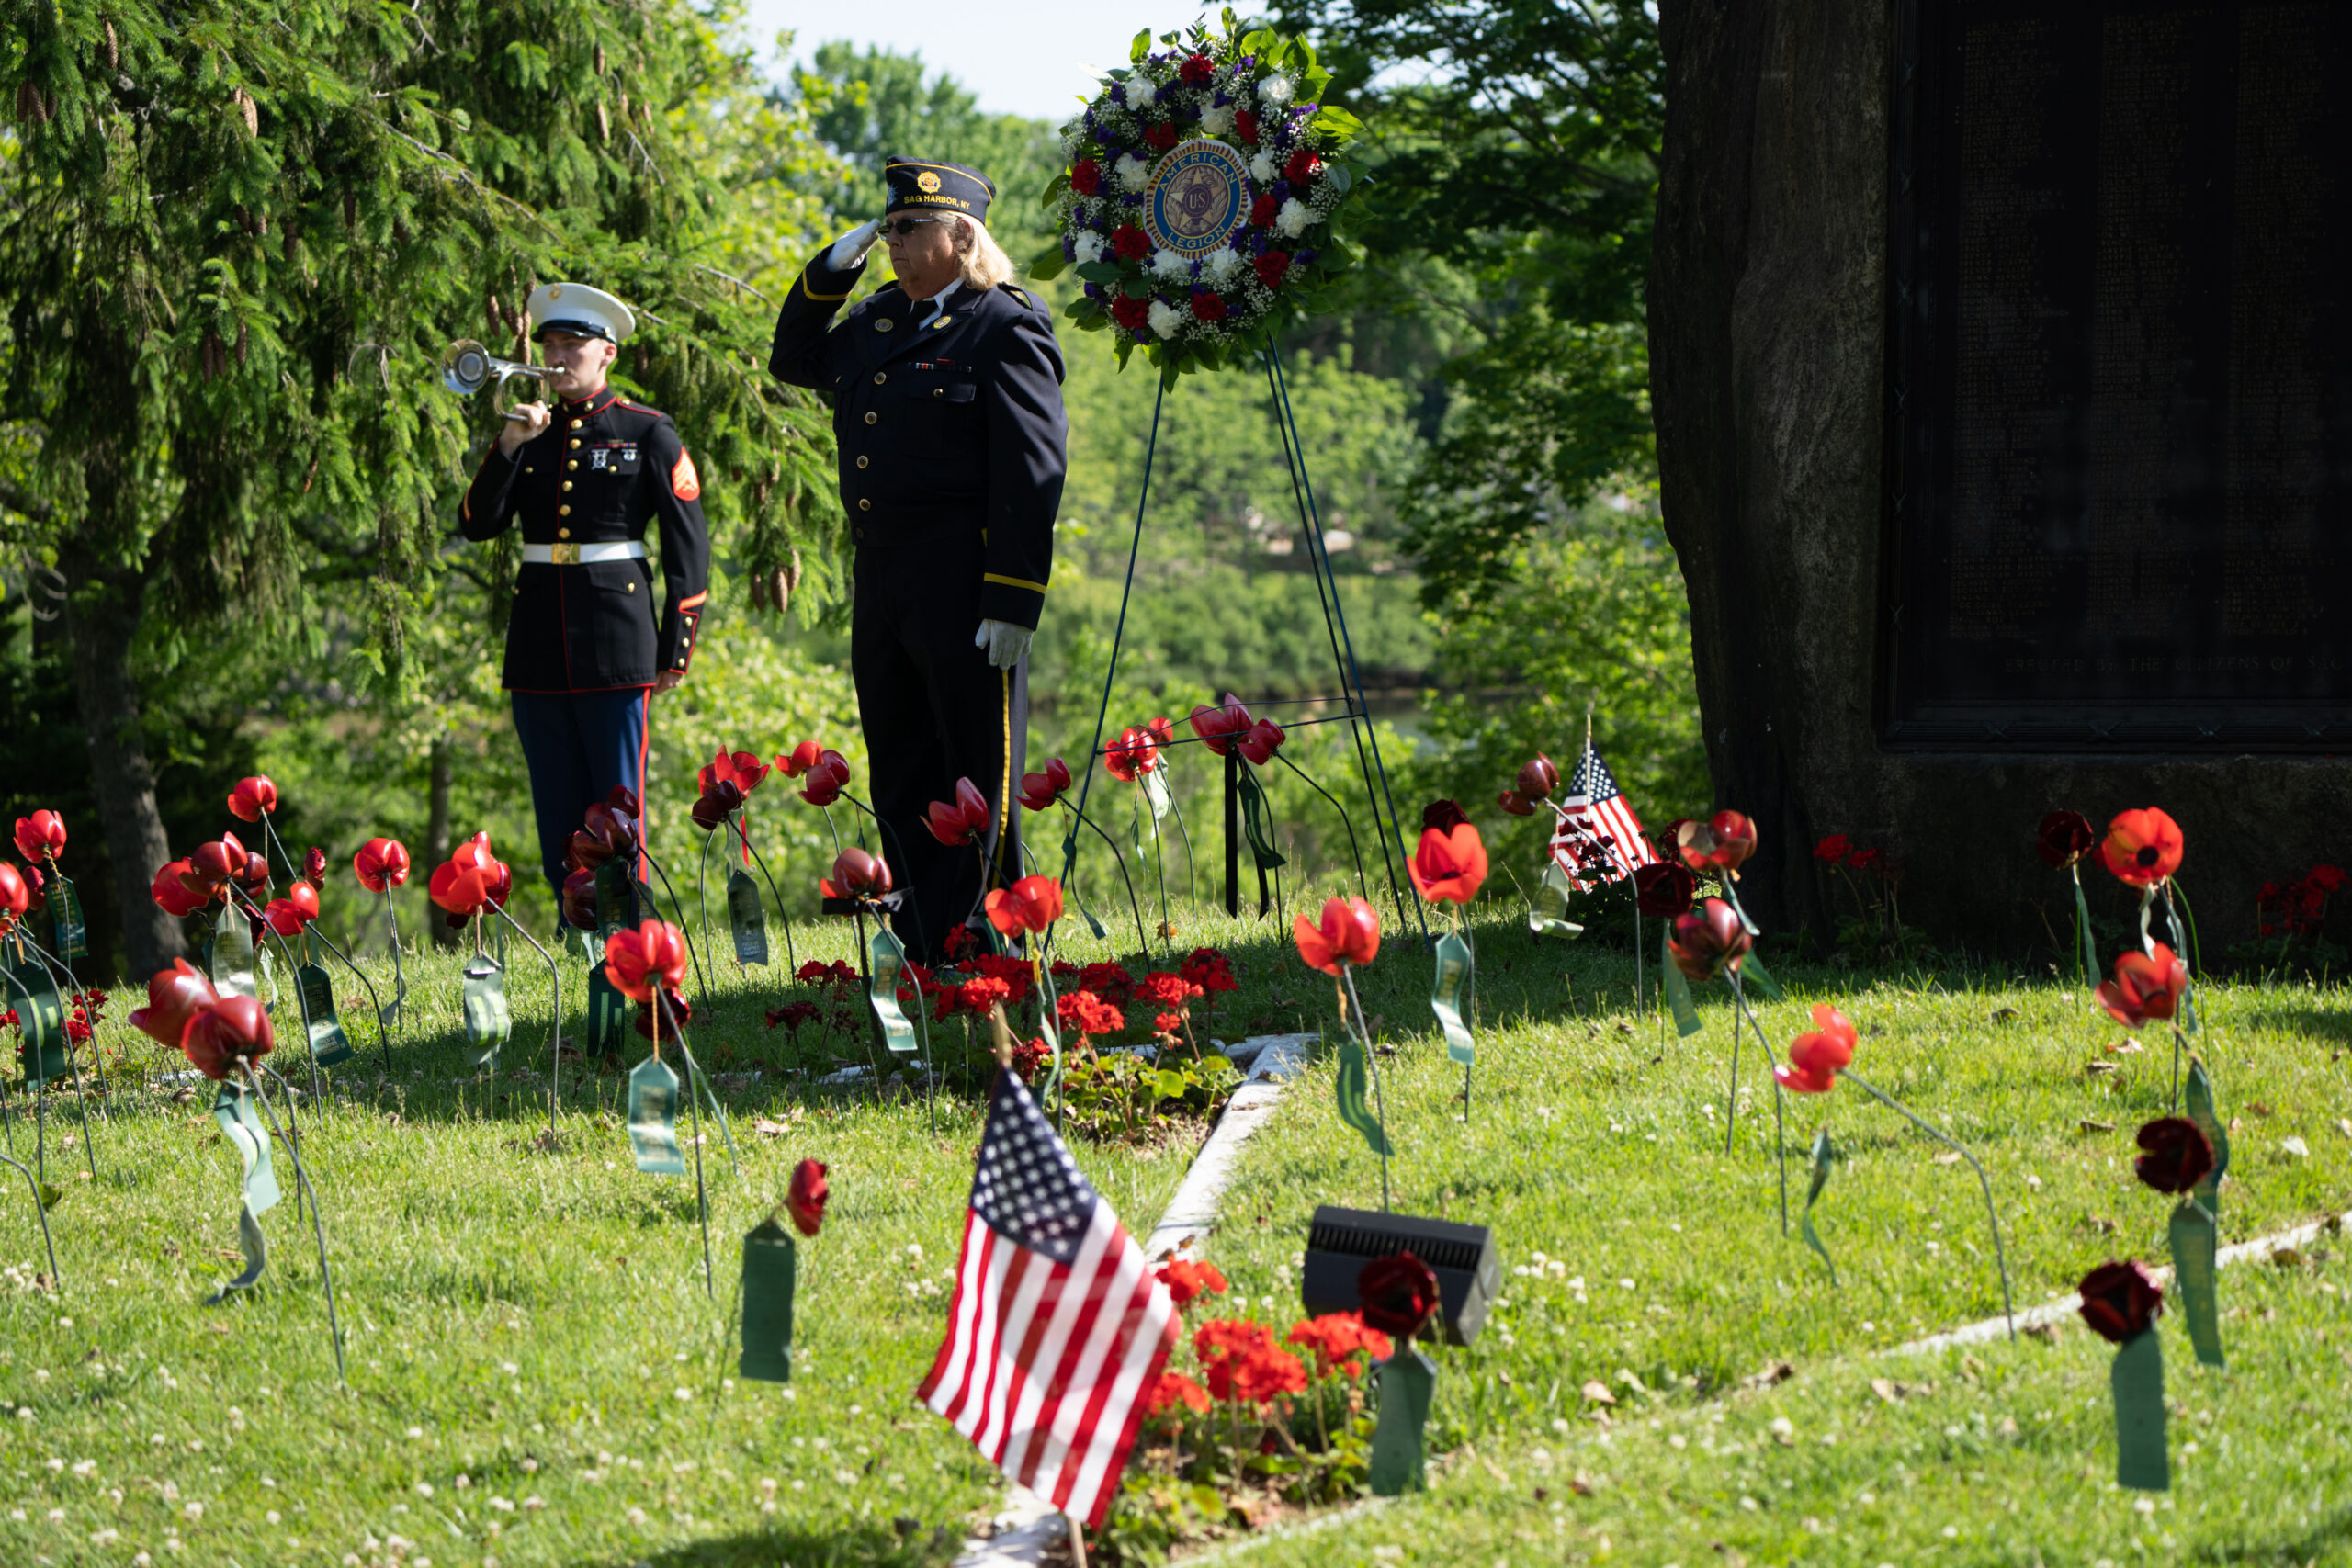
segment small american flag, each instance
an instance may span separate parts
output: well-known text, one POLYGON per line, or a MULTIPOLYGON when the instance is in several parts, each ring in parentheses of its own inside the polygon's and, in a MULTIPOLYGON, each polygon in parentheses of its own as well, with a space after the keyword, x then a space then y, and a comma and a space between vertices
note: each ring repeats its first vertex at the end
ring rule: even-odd
POLYGON ((1629 876, 1635 869, 1660 859, 1645 839, 1641 824, 1589 738, 1568 784, 1566 803, 1549 846, 1554 858, 1573 886, 1580 890, 1629 876), (1578 854, 1579 848, 1598 848, 1605 858, 1605 866, 1595 872, 1578 854))
POLYGON ((953 1425, 1011 1479, 1092 1528, 1099 1527, 1116 1491, 1144 1415, 1144 1403, 1178 1337, 1178 1315, 1169 1293, 1106 1201, 1094 1192, 1015 1073, 999 1073, 978 1151, 947 1336, 916 1397, 953 1425))

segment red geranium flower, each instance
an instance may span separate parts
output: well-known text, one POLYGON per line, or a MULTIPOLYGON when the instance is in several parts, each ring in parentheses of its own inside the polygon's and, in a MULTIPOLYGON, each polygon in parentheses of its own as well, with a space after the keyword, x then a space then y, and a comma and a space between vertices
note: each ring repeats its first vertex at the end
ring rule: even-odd
POLYGON ((1152 254, 1153 246, 1148 235, 1138 226, 1132 224, 1123 224, 1114 231, 1113 244, 1117 256, 1125 260, 1138 260, 1152 254))
POLYGON ((804 786, 799 793, 804 800, 818 807, 828 807, 838 799, 849 782, 850 769, 845 758, 836 750, 827 750, 822 752, 817 763, 806 771, 804 786))
POLYGON ((1197 1413, 1207 1413, 1212 1403, 1207 1391, 1193 1379, 1180 1372, 1162 1371, 1146 1395, 1144 1413, 1147 1418, 1158 1416, 1181 1404, 1197 1413))
POLYGON ((1057 879, 1032 874, 1016 880, 1009 888, 991 889, 984 902, 985 912, 993 926, 1007 938, 1023 931, 1042 934, 1063 915, 1065 898, 1057 879))
POLYGON ((1151 972, 1133 991, 1133 998, 1159 1008, 1177 1008, 1204 994, 1204 987, 1176 974, 1166 972, 1151 972))
POLYGON ((1139 333, 1148 321, 1148 305, 1144 299, 1129 297, 1122 293, 1114 299, 1110 308, 1110 313, 1118 324, 1131 332, 1139 333))
POLYGON ((1323 161, 1312 151, 1303 147, 1294 152, 1283 169, 1284 179, 1295 186, 1303 186, 1311 182, 1323 168, 1323 161))
POLYGON ((1021 795, 1023 806, 1030 810, 1044 810, 1052 806, 1072 785, 1073 778, 1067 765, 1061 759, 1050 759, 1042 773, 1025 773, 1022 776, 1021 795))
POLYGON ((1283 1395, 1304 1392, 1307 1385, 1306 1371, 1295 1358, 1270 1345, 1254 1350, 1238 1360, 1224 1364, 1231 1398, 1240 1403, 1263 1405, 1283 1395))
POLYGON ((1254 111, 1243 110, 1236 114, 1236 130, 1242 140, 1253 145, 1260 141, 1259 118, 1254 111))
POLYGON ((1367 1262, 1358 1274, 1357 1286, 1363 1323, 1395 1337, 1408 1338, 1416 1336, 1442 1305, 1438 1279, 1429 1266, 1408 1250, 1367 1262))
POLYGON ((265 814, 274 810, 277 804, 277 793, 274 784, 267 777, 256 775, 240 780, 228 795, 228 807, 234 816, 250 823, 259 821, 265 814))
POLYGON ((1695 892, 1695 878, 1685 866, 1662 860, 1639 866, 1633 874, 1638 913, 1648 917, 1673 919, 1690 909, 1695 892))
POLYGON ((829 1196, 826 1164, 811 1158, 804 1158, 794 1168, 786 1201, 786 1211, 795 1227, 805 1237, 813 1237, 820 1227, 829 1196))
POLYGON ((1826 836, 1816 843, 1813 852, 1813 858, 1833 866, 1843 863, 1853 848, 1848 835, 1840 833, 1826 836))
POLYGON ((1261 192, 1254 197, 1249 218, 1250 225, 1260 228, 1269 228, 1275 222, 1279 212, 1280 203, 1270 194, 1261 192))
POLYGON ((1286 739, 1283 727, 1270 719, 1258 719, 1238 743, 1245 760, 1258 766, 1266 765, 1286 739))
POLYGON ((1463 906, 1475 897, 1488 872, 1488 857, 1476 826, 1464 821, 1447 833, 1426 828, 1408 868, 1414 885, 1425 901, 1450 901, 1463 906))
POLYGON ((2137 1261, 2109 1261, 2089 1271, 2078 1285, 2082 1317, 2093 1331, 2119 1346, 2146 1330, 2162 1310, 2162 1290, 2151 1273, 2137 1261))
POLYGON ((2177 822, 2159 807, 2122 811, 2111 820, 2107 836, 2098 848, 2107 869, 2128 885, 2143 887, 2162 883, 2176 873, 2184 856, 2184 837, 2177 822))
POLYGON ((1734 908, 1723 899, 1708 898, 1702 910, 1685 913, 1676 919, 1668 949, 1677 967, 1690 980, 1701 983, 1725 970, 1736 970, 1753 943, 1734 908))
POLYGON ((1291 262, 1291 254, 1283 251, 1272 249, 1253 258, 1252 265, 1261 284, 1268 289, 1277 289, 1281 287, 1291 262))
POLYGON ((1189 717, 1190 726, 1213 754, 1221 757, 1227 755, 1236 741, 1250 728, 1252 721, 1248 710, 1238 698, 1228 694, 1219 707, 1195 705, 1189 717))
POLYGON ((842 850, 837 856, 829 877, 820 879, 820 892, 824 897, 838 899, 872 899, 887 895, 892 888, 892 878, 887 862, 852 845, 842 850))
POLYGON ((2063 869, 2079 863, 2097 844, 2098 837, 2092 824, 2081 812, 2060 808, 2046 815, 2039 827, 2036 849, 2040 856, 2053 869, 2063 869))
POLYGON ((272 930, 281 936, 296 936, 319 917, 319 900, 316 889, 308 882, 297 881, 289 888, 288 897, 271 900, 265 908, 265 917, 272 930))
POLYGON ((1155 766, 1157 745, 1148 730, 1130 727, 1122 731, 1105 752, 1105 767, 1110 775, 1120 782, 1132 783, 1155 766))
POLYGON ((40 809, 26 818, 17 818, 15 824, 15 841, 20 854, 29 863, 62 853, 67 840, 67 832, 62 815, 52 809, 40 809))
POLYGON ((1379 923, 1376 910, 1361 897, 1329 898, 1323 907, 1319 926, 1310 923, 1303 912, 1295 917, 1294 937, 1301 956, 1309 966, 1336 976, 1343 964, 1368 964, 1376 957, 1379 942, 1379 923))
POLYGON ((1144 133, 1144 141, 1156 151, 1164 152, 1174 147, 1179 139, 1177 130, 1172 123, 1163 121, 1148 127, 1144 133))
POLYGON ((1173 1304, 1181 1308, 1202 1295, 1226 1293, 1229 1282, 1213 1264, 1178 1258, 1160 1265, 1155 1273, 1168 1290, 1173 1304))
POLYGON ((812 739, 802 742, 790 752, 777 755, 775 760, 775 768, 788 778, 797 779, 806 773, 820 761, 825 752, 819 742, 812 739))
POLYGON ((1090 1037, 1116 1033, 1125 1029, 1126 1021, 1122 1012, 1090 991, 1080 989, 1062 995, 1057 1000, 1057 1020, 1065 1031, 1090 1037))
POLYGON ((1079 160, 1072 167, 1070 173, 1071 189, 1083 196, 1095 196, 1100 189, 1102 172, 1099 163, 1092 158, 1079 160))
POLYGON ((1834 1088, 1837 1073, 1850 1062, 1858 1042, 1855 1027, 1831 1005, 1817 1003, 1812 1010, 1816 1031, 1799 1034, 1787 1047, 1788 1063, 1775 1068, 1775 1077, 1782 1087, 1798 1093, 1825 1093, 1834 1088))
POLYGON ((1202 947, 1194 950, 1179 967, 1182 979, 1207 993, 1238 991, 1238 982, 1232 975, 1229 959, 1220 951, 1211 947, 1202 947))
POLYGON ((186 917, 203 908, 209 900, 209 895, 199 895, 192 889, 188 879, 196 875, 191 860, 183 859, 168 863, 157 872, 151 886, 151 894, 155 903, 172 916, 186 917))
POLYGON ((1388 1335, 1365 1325, 1360 1313, 1344 1312, 1323 1314, 1294 1325, 1285 1337, 1286 1343, 1312 1349, 1316 1359, 1316 1375, 1323 1378, 1337 1369, 1351 1378, 1361 1375, 1363 1365, 1351 1358, 1362 1352, 1375 1361, 1386 1359, 1393 1353, 1393 1343, 1388 1335))
POLYGON ((682 987, 688 961, 682 932, 667 921, 647 920, 635 932, 622 927, 606 938, 605 973, 609 982, 625 996, 642 1004, 651 1003, 657 983, 664 990, 675 991, 682 987))
POLYGON ((199 1010, 215 1005, 220 998, 207 977, 184 959, 174 959, 172 967, 157 971, 148 981, 148 1004, 130 1013, 128 1022, 165 1046, 179 1049, 188 1023, 199 1010))
POLYGON ((951 847, 969 845, 989 828, 993 817, 987 798, 967 777, 956 780, 955 803, 931 802, 925 810, 924 826, 940 843, 951 847))
POLYGON ((2101 983, 2096 989, 2096 998, 2118 1021, 2135 1028, 2152 1020, 2172 1020, 2190 978, 2186 967, 2167 944, 2155 943, 2153 953, 2127 952, 2116 958, 2114 978, 2101 983))
POLYGON ((232 994, 197 1009, 186 1025, 180 1043, 192 1065, 206 1077, 218 1081, 228 1077, 232 1066, 253 1063, 274 1048, 274 1033, 268 1014, 254 998, 232 994))
POLYGON ((1180 76, 1184 84, 1193 86, 1204 85, 1212 80, 1214 73, 1213 62, 1204 55, 1196 53, 1186 57, 1180 68, 1180 76))

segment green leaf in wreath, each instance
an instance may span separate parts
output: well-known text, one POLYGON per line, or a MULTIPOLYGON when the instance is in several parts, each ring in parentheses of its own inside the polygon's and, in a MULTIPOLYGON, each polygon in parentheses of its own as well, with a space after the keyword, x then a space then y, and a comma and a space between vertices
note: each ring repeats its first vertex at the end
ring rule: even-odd
POLYGON ((1143 276, 1138 276, 1124 279, 1119 286, 1122 293, 1127 297, 1141 299, 1149 299, 1153 294, 1152 285, 1143 276))
POLYGON ((1032 279, 1040 282, 1049 280, 1060 275, 1068 265, 1059 244, 1056 243, 1035 256, 1028 264, 1027 270, 1032 279))
POLYGON ((1077 276, 1086 281, 1100 284, 1118 284, 1126 275, 1125 270, 1116 262, 1099 259, 1078 265, 1074 269, 1077 276))
POLYGON ((1070 186, 1070 180, 1068 173, 1062 173, 1049 181, 1041 195, 1040 205, 1048 209, 1055 205, 1060 194, 1070 186))
POLYGON ((1138 32, 1131 42, 1130 60, 1132 64, 1140 65, 1149 52, 1152 40, 1150 29, 1147 28, 1138 32))
POLYGON ((1347 164, 1335 163, 1327 165, 1327 176, 1335 191, 1343 195, 1350 189, 1353 179, 1352 172, 1347 164))

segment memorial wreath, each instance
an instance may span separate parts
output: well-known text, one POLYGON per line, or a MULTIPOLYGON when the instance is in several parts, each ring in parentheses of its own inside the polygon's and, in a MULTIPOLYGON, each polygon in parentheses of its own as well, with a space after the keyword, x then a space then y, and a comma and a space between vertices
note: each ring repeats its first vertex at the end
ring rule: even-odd
POLYGON ((1338 160, 1361 123, 1343 108, 1317 101, 1329 80, 1308 43, 1263 29, 1242 33, 1228 9, 1221 34, 1204 27, 1160 35, 1159 53, 1148 29, 1131 46, 1131 68, 1109 71, 1101 94, 1061 131, 1068 168, 1048 186, 1043 199, 1059 212, 1060 241, 1030 268, 1041 281, 1073 266, 1085 289, 1066 312, 1081 330, 1114 332, 1122 365, 1139 342, 1164 376, 1225 364, 1232 352, 1260 344, 1284 320, 1311 309, 1319 288, 1355 259, 1355 248, 1336 231, 1343 202, 1361 173, 1338 160))

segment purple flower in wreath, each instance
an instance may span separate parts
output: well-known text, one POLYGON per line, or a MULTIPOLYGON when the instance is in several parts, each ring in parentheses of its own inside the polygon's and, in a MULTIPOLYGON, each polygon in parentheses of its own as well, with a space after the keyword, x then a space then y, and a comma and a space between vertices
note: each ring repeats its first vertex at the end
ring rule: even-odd
POLYGON ((1075 233, 1065 234, 1062 243, 1062 252, 1066 261, 1075 261, 1075 233))
POLYGON ((1317 253, 1312 249, 1304 249, 1295 253, 1293 256, 1293 267, 1301 267, 1311 265, 1317 258, 1317 253))
POLYGON ((1125 84, 1114 85, 1108 96, 1111 100, 1124 107, 1126 104, 1126 98, 1125 84))
POLYGON ((1190 264, 1188 277, 1196 282, 1201 278, 1203 272, 1203 263, 1196 260, 1190 264))
POLYGON ((1230 95, 1220 88, 1213 96, 1212 107, 1221 107, 1229 106, 1234 100, 1230 95))
POLYGON ((1277 204, 1288 198, 1292 193, 1292 187, 1287 180, 1277 180, 1271 185, 1268 193, 1277 204))
POLYGON ((1269 243, 1266 234, 1261 231, 1252 232, 1250 237, 1251 254, 1255 255, 1263 255, 1269 248, 1269 243))

